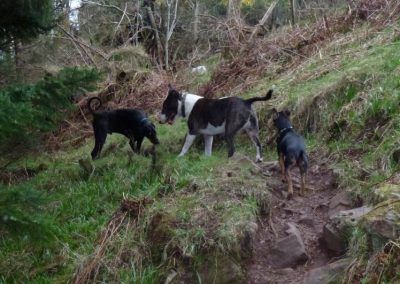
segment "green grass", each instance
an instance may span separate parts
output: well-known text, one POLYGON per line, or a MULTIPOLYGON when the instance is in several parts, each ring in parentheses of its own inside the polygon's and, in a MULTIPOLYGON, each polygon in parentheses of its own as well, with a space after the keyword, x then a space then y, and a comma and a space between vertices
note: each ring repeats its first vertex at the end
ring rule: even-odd
MULTIPOLYGON (((173 126, 159 125, 158 132, 161 144, 157 149, 157 160, 154 167, 151 162, 151 158, 131 153, 128 143, 123 137, 116 135, 109 136, 101 159, 94 161, 94 172, 88 175, 79 164, 79 159, 89 159, 93 141, 89 138, 79 149, 67 148, 55 153, 33 156, 13 166, 17 168, 21 166, 34 167, 40 164, 47 164, 47 169, 21 185, 11 185, 9 189, 16 189, 22 186, 33 189, 41 195, 45 201, 35 215, 51 233, 53 237, 51 242, 43 239, 33 244, 30 234, 3 236, 0 243, 0 273, 5 281, 28 282, 68 282, 77 268, 95 251, 97 245, 95 240, 121 202, 125 198, 149 198, 154 200, 132 234, 123 229, 111 242, 103 259, 110 267, 115 266, 115 271, 102 271, 98 278, 106 282, 111 280, 126 281, 137 283, 151 283, 168 273, 169 264, 164 258, 171 259, 174 250, 194 258, 205 249, 215 248, 226 253, 237 250, 242 233, 246 231, 248 222, 254 220, 258 209, 257 200, 267 196, 262 194, 265 190, 257 179, 250 191, 247 184, 243 182, 244 176, 249 175, 250 163, 239 159, 228 160, 224 143, 215 143, 213 157, 204 157, 202 143, 193 146, 184 158, 177 157, 184 139, 187 124, 181 120, 173 126), (156 215, 165 216, 168 242, 152 239, 148 231, 156 215), (137 255, 128 259, 125 265, 115 265, 119 250, 137 251, 137 255), (226 179, 226 171, 234 166, 235 176, 230 180, 226 179)), ((237 138, 238 156, 245 154, 252 157, 256 153, 249 139, 237 138)), ((146 140, 142 148, 150 147, 150 143, 146 140)))

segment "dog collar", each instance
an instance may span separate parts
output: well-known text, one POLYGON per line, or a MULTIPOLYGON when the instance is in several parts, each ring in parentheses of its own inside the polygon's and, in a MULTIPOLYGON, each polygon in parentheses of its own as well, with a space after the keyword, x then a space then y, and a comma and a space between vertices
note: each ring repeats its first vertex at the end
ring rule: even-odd
POLYGON ((149 118, 145 117, 140 120, 140 124, 144 123, 145 122, 149 120, 147 119, 149 118))
POLYGON ((181 105, 181 109, 182 117, 185 118, 185 104, 186 94, 183 94, 182 99, 181 105))
POLYGON ((289 127, 287 127, 280 130, 279 132, 281 135, 284 131, 289 130, 294 128, 291 126, 289 127))

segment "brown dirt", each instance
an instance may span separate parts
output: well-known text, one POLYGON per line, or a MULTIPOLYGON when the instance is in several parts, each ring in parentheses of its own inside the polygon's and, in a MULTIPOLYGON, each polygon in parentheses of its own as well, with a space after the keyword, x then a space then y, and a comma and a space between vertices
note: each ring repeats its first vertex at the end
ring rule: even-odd
MULTIPOLYGON (((247 265, 247 270, 248 276, 247 283, 302 283, 306 272, 313 268, 322 266, 329 262, 330 256, 320 244, 319 239, 322 233, 323 227, 328 219, 329 200, 337 193, 337 187, 332 170, 316 155, 311 155, 310 162, 310 167, 308 177, 308 189, 304 197, 298 196, 298 182, 294 182, 295 188, 295 194, 293 200, 288 200, 283 197, 287 189, 287 185, 281 182, 279 168, 278 164, 274 164, 268 167, 264 166, 262 171, 270 172, 271 176, 267 180, 267 187, 272 191, 272 199, 271 210, 269 215, 260 219, 259 225, 259 229, 256 235, 253 246, 253 255, 247 265), (272 269, 269 258, 271 248, 277 239, 286 236, 287 223, 293 223, 300 230, 309 260, 304 264, 293 268, 279 269, 272 269), (313 226, 305 224, 303 219, 309 219, 313 220, 313 226)), ((299 180, 299 173, 295 171, 294 180, 299 180)))

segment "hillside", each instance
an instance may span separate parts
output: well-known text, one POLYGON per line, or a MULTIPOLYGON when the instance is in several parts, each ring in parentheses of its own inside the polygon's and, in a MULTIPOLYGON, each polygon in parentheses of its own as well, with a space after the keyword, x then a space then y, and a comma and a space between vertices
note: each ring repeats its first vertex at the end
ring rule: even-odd
MULTIPOLYGON (((161 144, 152 153, 150 141, 145 140, 142 154, 133 154, 126 139, 118 135, 109 136, 100 159, 92 162, 89 155, 94 143, 85 103, 90 92, 77 100, 80 109, 60 126, 58 132, 49 136, 44 150, 3 168, 0 178, 4 192, 13 192, 14 199, 2 203, 27 200, 32 196, 21 196, 17 193, 33 189, 40 193, 41 204, 36 208, 25 208, 38 224, 36 239, 22 233, 18 237, 0 229, 0 282, 61 283, 69 282, 80 283, 338 283, 399 283, 400 229, 400 171, 400 5, 395 1, 378 1, 369 5, 366 0, 353 11, 344 10, 314 23, 304 23, 295 28, 285 26, 266 36, 244 44, 238 53, 228 58, 221 53, 214 53, 201 61, 210 72, 202 75, 191 74, 189 67, 182 67, 175 73, 145 71, 124 82, 107 83, 99 97, 109 100, 109 108, 141 106, 151 112, 161 144), (178 158, 187 128, 186 121, 180 120, 173 125, 157 124, 156 110, 160 109, 170 81, 180 90, 186 90, 210 97, 233 95, 244 97, 262 96, 270 88, 275 89, 271 101, 255 104, 260 123, 262 143, 265 150, 263 163, 254 163, 255 149, 246 135, 236 137, 236 152, 233 158, 227 158, 227 148, 223 139, 215 138, 212 157, 203 156, 203 141, 196 143, 185 157, 178 158), (294 128, 305 137, 310 163, 306 196, 298 196, 299 173, 294 174, 295 197, 287 201, 286 184, 281 183, 275 141, 276 133, 272 121, 272 108, 290 109, 294 128), (129 89, 129 94, 117 100, 115 94, 129 89)), ((129 50, 126 56, 140 52, 129 50)))

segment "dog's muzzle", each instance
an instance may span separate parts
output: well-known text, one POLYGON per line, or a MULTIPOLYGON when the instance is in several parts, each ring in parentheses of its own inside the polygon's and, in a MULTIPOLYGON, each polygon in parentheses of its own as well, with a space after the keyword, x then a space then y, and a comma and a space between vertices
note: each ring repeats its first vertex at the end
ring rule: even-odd
POLYGON ((159 114, 158 119, 159 123, 162 124, 166 123, 167 122, 167 118, 165 114, 159 114))
POLYGON ((175 120, 175 116, 177 115, 173 114, 171 116, 167 117, 168 116, 164 114, 160 114, 159 117, 159 122, 160 124, 164 124, 167 123, 171 125, 173 124, 175 120))

